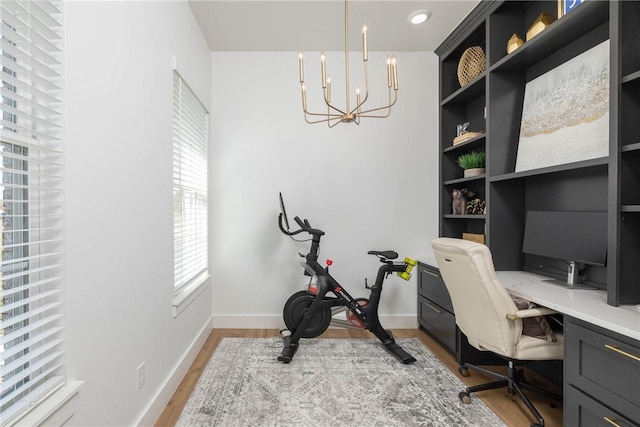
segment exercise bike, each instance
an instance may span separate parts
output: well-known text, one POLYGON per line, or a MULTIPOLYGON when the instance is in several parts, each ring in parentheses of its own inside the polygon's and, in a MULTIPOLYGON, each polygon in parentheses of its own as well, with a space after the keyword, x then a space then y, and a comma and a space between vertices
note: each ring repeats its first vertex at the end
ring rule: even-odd
POLYGON ((384 281, 387 276, 395 272, 405 280, 409 280, 411 276, 410 272, 416 264, 415 260, 405 258, 403 262, 393 262, 399 255, 394 251, 369 251, 368 254, 377 256, 382 264, 378 270, 375 284, 369 288, 365 280, 365 287, 370 290, 369 298, 353 298, 329 273, 329 267, 332 263, 329 259, 325 268, 318 263, 318 254, 321 236, 325 234, 322 230, 313 228, 307 219, 301 220, 297 215, 294 219, 300 228, 294 231, 290 230, 282 195, 280 193, 280 205, 281 211, 278 218, 278 225, 283 234, 292 237, 304 232, 311 235, 311 247, 307 255, 300 254, 306 261, 301 263, 305 275, 312 277, 306 290, 295 292, 285 303, 283 314, 286 329, 281 330, 284 345, 278 360, 284 363, 290 363, 298 348, 300 339, 318 337, 330 326, 364 329, 369 330, 382 342, 386 349, 396 356, 403 364, 413 363, 417 360, 398 345, 390 332, 385 330, 379 322, 378 309, 384 281), (346 320, 333 318, 341 312, 346 312, 346 320))

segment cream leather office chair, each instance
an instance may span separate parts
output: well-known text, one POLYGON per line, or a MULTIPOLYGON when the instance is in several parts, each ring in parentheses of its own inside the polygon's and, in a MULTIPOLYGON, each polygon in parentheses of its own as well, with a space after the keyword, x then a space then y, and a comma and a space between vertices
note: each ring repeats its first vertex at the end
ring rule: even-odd
POLYGON ((538 308, 519 310, 511 297, 496 277, 492 258, 489 248, 485 245, 465 240, 448 238, 438 238, 431 242, 441 274, 452 301, 457 325, 467 337, 470 344, 479 350, 492 352, 506 359, 508 366, 506 376, 480 367, 465 363, 459 368, 462 375, 467 376, 469 367, 497 380, 497 381, 470 387, 458 395, 464 403, 470 403, 470 394, 483 390, 506 387, 511 395, 517 394, 536 418, 531 427, 544 427, 544 420, 521 389, 532 389, 554 399, 561 399, 560 397, 526 383, 522 371, 515 368, 516 361, 557 360, 563 358, 563 335, 557 332, 555 342, 523 335, 522 318, 554 313, 547 308, 538 308))

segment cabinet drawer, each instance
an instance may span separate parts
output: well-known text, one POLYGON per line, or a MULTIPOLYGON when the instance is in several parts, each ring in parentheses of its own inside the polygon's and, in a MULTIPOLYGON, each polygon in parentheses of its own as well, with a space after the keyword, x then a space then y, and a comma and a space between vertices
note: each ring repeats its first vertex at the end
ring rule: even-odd
POLYGON ((621 415, 615 412, 571 386, 569 386, 565 389, 564 396, 564 411, 563 424, 567 426, 586 427, 637 427, 638 425, 621 415))
POLYGON ((565 370, 566 382, 621 414, 631 420, 640 420, 640 393, 637 388, 640 383, 640 343, 631 339, 574 319, 565 319, 565 370))
POLYGON ((435 302, 440 306, 451 313, 453 313, 453 308, 450 297, 438 268, 420 264, 418 284, 418 293, 435 302))
POLYGON ((440 306, 434 302, 421 296, 418 296, 418 302, 419 324, 443 346, 447 350, 452 354, 455 354, 456 348, 456 330, 455 317, 440 306))

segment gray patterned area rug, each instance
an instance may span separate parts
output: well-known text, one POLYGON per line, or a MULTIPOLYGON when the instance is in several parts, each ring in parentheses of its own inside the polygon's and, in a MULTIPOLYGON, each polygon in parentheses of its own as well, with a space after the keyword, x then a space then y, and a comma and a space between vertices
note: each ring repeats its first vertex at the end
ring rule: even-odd
POLYGON ((458 393, 464 388, 463 383, 416 338, 397 340, 400 345, 417 359, 416 363, 404 366, 375 339, 311 339, 301 340, 300 348, 290 365, 276 361, 282 346, 281 338, 276 337, 265 339, 223 338, 213 354, 177 422, 177 426, 276 426, 280 427, 369 426, 499 426, 506 425, 479 399, 474 399, 471 404, 464 404, 458 400, 458 393))

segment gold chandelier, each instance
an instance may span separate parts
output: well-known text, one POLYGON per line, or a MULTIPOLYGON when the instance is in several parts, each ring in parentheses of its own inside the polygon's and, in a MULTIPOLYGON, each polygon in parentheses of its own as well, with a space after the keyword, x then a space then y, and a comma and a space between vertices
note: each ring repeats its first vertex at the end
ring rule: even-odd
POLYGON ((398 82, 395 56, 388 55, 386 63, 388 92, 388 104, 384 106, 368 109, 362 108, 369 96, 368 85, 368 71, 367 28, 365 23, 362 30, 363 57, 365 88, 363 97, 359 88, 356 89, 355 94, 356 99, 355 104, 351 109, 349 89, 349 60, 348 37, 348 0, 345 0, 345 9, 344 38, 345 50, 344 54, 345 70, 345 108, 338 108, 332 104, 331 95, 331 76, 327 74, 326 58, 323 52, 321 56, 321 79, 323 96, 327 109, 327 113, 316 113, 308 111, 307 106, 306 89, 304 79, 304 63, 302 51, 298 54, 299 72, 302 100, 302 104, 305 120, 308 124, 325 123, 331 128, 340 123, 355 123, 359 125, 361 118, 385 118, 390 115, 391 107, 396 103, 398 96, 398 82), (386 109, 386 113, 381 111, 386 109))

